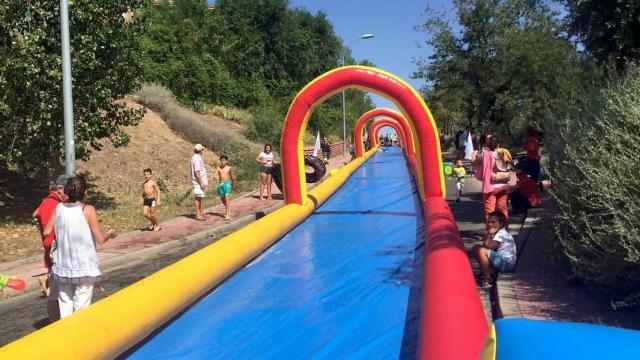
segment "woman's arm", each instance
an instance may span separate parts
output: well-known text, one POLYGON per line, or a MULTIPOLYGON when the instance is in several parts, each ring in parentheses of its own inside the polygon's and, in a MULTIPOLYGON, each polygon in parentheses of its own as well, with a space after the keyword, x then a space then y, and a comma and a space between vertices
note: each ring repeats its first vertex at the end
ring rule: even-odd
POLYGON ((482 154, 481 151, 483 150, 479 150, 473 152, 471 163, 472 166, 477 166, 482 164, 483 155, 480 154, 482 154))
POLYGON ((117 233, 112 229, 108 230, 107 232, 103 232, 98 221, 97 215, 96 211, 94 207, 90 205, 86 205, 83 211, 91 230, 93 236, 96 242, 101 245, 107 242, 108 240, 117 236, 117 233))
POLYGON ((259 155, 256 157, 256 161, 261 164, 264 164, 263 158, 259 155))

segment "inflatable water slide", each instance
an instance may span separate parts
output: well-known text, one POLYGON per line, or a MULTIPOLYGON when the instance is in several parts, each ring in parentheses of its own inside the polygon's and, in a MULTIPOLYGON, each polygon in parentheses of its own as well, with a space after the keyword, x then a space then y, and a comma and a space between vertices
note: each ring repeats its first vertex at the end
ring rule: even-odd
MULTIPOLYGON (((400 78, 379 69, 361 66, 346 66, 325 73, 307 85, 293 100, 285 120, 281 141, 283 207, 187 257, 65 319, 37 331, 0 349, 1 359, 113 359, 333 359, 356 358, 379 359, 509 359, 552 358, 548 354, 584 354, 562 344, 577 344, 579 339, 597 337, 601 343, 621 342, 624 355, 638 349, 638 332, 587 325, 535 322, 519 319, 501 320, 489 328, 456 223, 444 198, 445 188, 438 134, 433 117, 419 94, 400 78), (325 177, 320 184, 307 191, 302 139, 314 108, 327 98, 349 87, 379 94, 393 101, 400 111, 379 108, 362 115, 354 128, 356 159, 325 177), (378 137, 383 127, 394 128, 402 145, 378 152, 378 137), (365 152, 363 141, 367 124, 370 150, 365 152), (588 331, 583 326, 596 328, 595 334, 588 331)), ((597 341, 585 346, 597 355, 597 341)))

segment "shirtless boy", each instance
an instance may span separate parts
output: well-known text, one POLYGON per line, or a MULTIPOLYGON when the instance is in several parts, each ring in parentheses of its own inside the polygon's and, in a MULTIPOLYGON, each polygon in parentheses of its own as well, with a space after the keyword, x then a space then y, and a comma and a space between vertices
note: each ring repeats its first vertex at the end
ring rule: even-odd
POLYGON ((218 194, 220 197, 221 201, 225 207, 225 214, 224 218, 229 220, 230 216, 230 210, 228 200, 228 196, 231 192, 234 182, 231 166, 228 165, 228 157, 225 155, 220 155, 220 165, 216 171, 216 176, 218 181, 217 190, 218 194))
POLYGON ((156 182, 152 178, 152 170, 148 168, 143 171, 144 175, 145 181, 142 185, 143 191, 140 204, 142 207, 143 216, 152 223, 148 229, 159 232, 161 229, 158 224, 158 221, 156 213, 156 207, 161 205, 161 197, 160 190, 156 182))

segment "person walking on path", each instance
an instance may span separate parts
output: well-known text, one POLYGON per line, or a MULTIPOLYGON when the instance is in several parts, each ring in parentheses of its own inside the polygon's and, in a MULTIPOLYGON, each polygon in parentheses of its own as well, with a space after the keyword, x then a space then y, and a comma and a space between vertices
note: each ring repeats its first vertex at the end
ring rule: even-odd
POLYGON ((328 164, 331 154, 331 144, 328 140, 326 136, 324 136, 320 146, 322 151, 323 157, 323 162, 326 164, 324 165, 328 164))
POLYGON ((76 176, 67 180, 64 191, 68 198, 66 202, 57 205, 51 218, 44 230, 44 236, 48 235, 55 231, 55 243, 53 247, 52 258, 53 262, 52 271, 52 288, 56 287, 60 318, 64 318, 81 309, 89 306, 91 302, 94 284, 100 280, 101 273, 98 266, 99 261, 96 250, 96 243, 103 244, 117 235, 113 229, 103 232, 100 226, 95 208, 85 203, 87 192, 87 185, 85 179, 81 176, 76 176))
POLYGON ((464 159, 465 157, 466 149, 469 136, 470 132, 470 128, 467 126, 463 132, 459 135, 458 140, 458 149, 457 159, 464 159))
POLYGON ((474 153, 471 164, 475 167, 474 175, 482 184, 483 201, 485 216, 485 223, 488 227, 488 218, 490 214, 496 211, 502 213, 505 218, 505 224, 508 224, 508 212, 507 208, 508 192, 508 181, 511 179, 508 173, 504 178, 496 165, 501 158, 496 150, 498 147, 498 141, 497 137, 492 135, 487 137, 487 147, 474 153))
POLYGON ((487 231, 481 240, 482 244, 473 245, 472 252, 480 267, 482 273, 477 276, 478 284, 479 288, 490 288, 493 284, 491 267, 494 267, 497 271, 504 272, 511 271, 515 268, 516 260, 516 247, 514 239, 505 228, 506 224, 506 220, 501 212, 494 212, 488 215, 487 231))
POLYGON ((151 222, 151 224, 148 230, 156 231, 160 231, 161 229, 158 224, 156 209, 156 207, 161 205, 161 192, 156 182, 152 178, 152 170, 148 168, 143 171, 145 181, 142 183, 142 192, 140 204, 142 207, 142 213, 145 218, 151 222))
POLYGON ((53 264, 51 257, 51 249, 52 245, 55 240, 55 232, 52 232, 45 236, 44 229, 51 219, 56 207, 59 203, 64 202, 67 198, 64 192, 64 186, 68 177, 65 175, 60 175, 52 186, 49 195, 42 201, 37 209, 33 213, 33 217, 37 218, 42 238, 42 242, 44 250, 44 265, 47 270, 47 274, 39 277, 39 283, 43 295, 47 297, 47 311, 50 323, 57 321, 60 317, 59 309, 57 299, 57 291, 55 286, 51 287, 52 283, 50 279, 52 275, 51 271, 53 264))
POLYGON ((234 184, 234 179, 231 166, 228 165, 228 157, 225 155, 220 155, 220 166, 218 167, 216 177, 218 182, 217 189, 218 194, 225 208, 225 214, 224 218, 229 220, 230 216, 229 196, 232 190, 234 184))
POLYGON ((526 172, 536 184, 539 180, 540 168, 540 160, 539 151, 540 147, 537 138, 537 133, 536 128, 530 127, 528 131, 528 135, 525 141, 525 149, 527 158, 526 167, 526 172))
POLYGON ((262 152, 257 156, 256 161, 261 164, 260 171, 261 182, 260 185, 260 200, 265 200, 263 193, 266 189, 267 199, 271 199, 271 185, 273 170, 273 162, 274 156, 272 152, 272 148, 270 144, 265 144, 263 152, 262 152))
POLYGON ((191 167, 191 175, 194 197, 195 219, 204 221, 206 218, 203 208, 203 200, 205 196, 206 188, 208 185, 208 180, 206 168, 202 157, 205 147, 200 144, 196 144, 194 148, 194 154, 191 159, 190 163, 191 167))

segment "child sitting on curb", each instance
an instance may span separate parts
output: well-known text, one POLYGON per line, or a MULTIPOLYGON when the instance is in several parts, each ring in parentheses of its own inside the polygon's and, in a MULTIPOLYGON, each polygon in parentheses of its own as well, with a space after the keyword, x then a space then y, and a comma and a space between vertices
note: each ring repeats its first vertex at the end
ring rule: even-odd
POLYGON ((481 272, 478 277, 478 286, 483 289, 490 288, 493 284, 491 269, 493 267, 500 272, 506 272, 514 270, 516 262, 516 246, 513 237, 509 234, 505 228, 506 220, 504 216, 501 212, 491 212, 488 217, 487 232, 481 240, 483 245, 473 245, 472 252, 480 266, 481 272))

